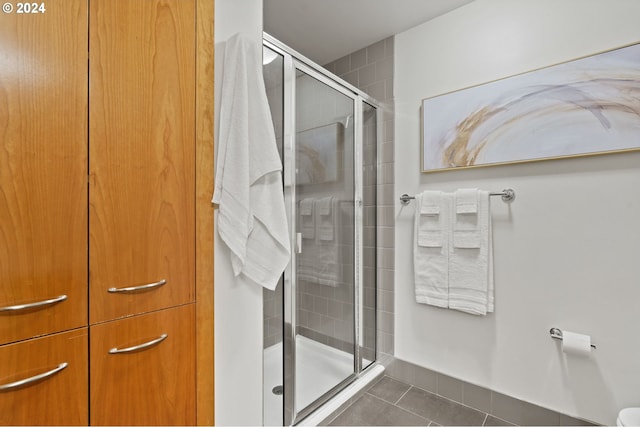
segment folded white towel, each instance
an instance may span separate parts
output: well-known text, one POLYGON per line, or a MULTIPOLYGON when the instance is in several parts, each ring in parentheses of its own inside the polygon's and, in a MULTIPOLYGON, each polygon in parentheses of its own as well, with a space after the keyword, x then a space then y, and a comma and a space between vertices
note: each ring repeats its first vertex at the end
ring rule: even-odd
POLYGON ((315 272, 319 284, 327 286, 336 287, 341 283, 341 273, 343 269, 340 264, 340 248, 333 242, 317 241, 316 251, 314 256, 315 272))
POLYGON ((439 191, 426 191, 416 196, 417 207, 414 224, 414 275, 416 302, 448 308, 449 290, 448 264, 449 246, 448 232, 450 227, 450 216, 452 197, 439 191))
POLYGON ((219 204, 218 233, 231 251, 232 267, 236 276, 242 274, 259 284, 273 291, 290 258, 290 243, 282 187, 282 164, 279 156, 262 74, 261 44, 237 33, 226 42, 220 113, 219 145, 214 195, 212 202, 219 204))
MULTIPOLYGON (((491 223, 488 191, 477 191, 478 208, 476 214, 454 214, 452 218, 453 240, 449 254, 449 308, 455 309, 477 315, 484 315, 494 310, 493 296, 494 292, 491 223)), ((458 198, 458 191, 454 197, 458 198)))
MULTIPOLYGON (((334 287, 339 286, 342 281, 341 274, 343 270, 341 266, 343 242, 339 241, 340 235, 339 230, 340 218, 346 218, 345 214, 340 208, 341 204, 332 196, 314 201, 314 215, 316 219, 316 239, 303 239, 301 253, 297 256, 298 262, 297 276, 299 280, 334 287), (326 206, 330 206, 327 212, 326 206), (326 213, 321 216, 320 212, 326 213)), ((350 210, 354 205, 350 204, 350 210)))
POLYGON ((455 208, 456 206, 455 214, 474 214, 478 212, 478 189, 460 189, 455 192, 455 208))
POLYGON ((453 248, 480 248, 482 237, 482 233, 479 227, 478 218, 478 203, 479 191, 476 189, 460 189, 455 192, 453 196, 454 197, 455 213, 452 214, 453 248))
POLYGON ((314 199, 310 198, 305 198, 307 199, 302 199, 300 202, 300 214, 304 216, 305 215, 311 215, 313 214, 314 204, 314 199))
POLYGON ((314 199, 310 198, 307 198, 300 201, 299 214, 300 212, 300 228, 303 239, 314 239, 316 226, 315 219, 315 212, 314 199))
POLYGON ((445 209, 441 209, 442 199, 442 193, 438 192, 425 192, 421 200, 421 204, 415 215, 419 215, 419 222, 417 235, 418 241, 418 246, 425 247, 442 247, 444 239, 447 239, 447 234, 448 227, 441 222, 446 217, 439 214, 445 209))
MULTIPOLYGON (((351 246, 340 240, 342 235, 339 228, 341 223, 347 218, 352 217, 353 207, 353 203, 342 203, 337 199, 332 197, 329 204, 330 208, 330 215, 320 215, 319 217, 324 219, 331 218, 331 226, 327 225, 326 229, 320 228, 318 232, 318 238, 316 242, 316 251, 314 254, 314 261, 319 284, 327 286, 336 287, 343 283, 342 277, 343 265, 346 261, 342 249, 351 246)), ((326 212, 326 208, 321 208, 321 212, 326 212)))
POLYGON ((331 214, 333 200, 335 199, 331 196, 330 196, 319 199, 317 202, 318 213, 321 215, 327 215, 331 214))
POLYGON ((334 213, 336 209, 336 199, 331 196, 316 200, 316 226, 318 239, 324 241, 332 241, 334 238, 336 224, 335 223, 335 217, 334 213))

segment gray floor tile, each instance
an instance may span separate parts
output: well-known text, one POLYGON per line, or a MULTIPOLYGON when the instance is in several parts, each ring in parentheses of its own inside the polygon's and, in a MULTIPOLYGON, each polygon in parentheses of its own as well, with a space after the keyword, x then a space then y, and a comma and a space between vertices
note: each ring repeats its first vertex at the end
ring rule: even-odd
POLYGON ((487 418, 484 423, 484 426, 512 426, 515 425, 490 415, 488 415, 487 418))
POLYGON ((410 385, 393 379, 385 375, 382 379, 367 391, 369 393, 390 403, 394 404, 410 389, 410 385))
POLYGON ((551 410, 496 392, 492 392, 492 414, 500 418, 522 426, 556 426, 560 425, 560 414, 551 410))
POLYGON ((436 392, 437 390, 437 377, 439 375, 435 372, 404 361, 400 359, 395 359, 388 368, 389 376, 401 381, 412 384, 425 390, 436 392))
POLYGON ((463 402, 463 382, 457 379, 450 377, 446 375, 438 374, 437 381, 437 394, 458 402, 463 402))
POLYGON ((524 421, 523 410, 524 402, 507 395, 501 393, 493 392, 492 395, 492 414, 500 418, 518 425, 525 425, 524 421))
POLYGON ((369 394, 365 394, 329 424, 331 426, 380 426, 384 425, 389 426, 428 426, 430 421, 411 413, 369 394))
POLYGON ((463 391, 463 399, 461 403, 483 412, 487 413, 491 412, 491 390, 471 384, 465 383, 463 391))
POLYGON ((591 423, 591 422, 575 418, 562 414, 560 416, 560 426, 597 426, 598 424, 591 423))
POLYGON ((449 426, 461 425, 470 426, 481 426, 485 419, 485 414, 481 412, 428 392, 412 387, 397 404, 398 406, 423 417, 433 421, 438 424, 449 426))

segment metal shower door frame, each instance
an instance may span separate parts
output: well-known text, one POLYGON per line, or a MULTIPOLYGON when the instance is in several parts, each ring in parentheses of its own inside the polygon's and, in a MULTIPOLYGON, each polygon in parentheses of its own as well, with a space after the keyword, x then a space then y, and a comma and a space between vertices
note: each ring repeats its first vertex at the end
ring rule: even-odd
MULTIPOLYGON (((263 45, 282 55, 284 59, 284 96, 283 109, 284 121, 283 168, 285 188, 285 204, 290 213, 290 234, 292 253, 290 262, 285 271, 283 292, 284 302, 283 309, 284 425, 294 425, 325 403, 345 387, 359 377, 362 372, 362 355, 360 349, 363 343, 362 322, 363 238, 362 234, 363 216, 363 181, 362 177, 363 141, 363 102, 376 109, 379 118, 382 110, 376 100, 303 56, 266 33, 263 33, 263 45), (298 244, 296 236, 297 220, 295 213, 297 203, 295 179, 296 173, 296 128, 295 124, 296 94, 296 74, 298 70, 352 99, 354 116, 354 262, 355 269, 354 286, 354 370, 352 374, 304 408, 298 408, 295 399, 296 334, 297 248, 298 244)), ((376 151, 379 151, 380 122, 378 119, 376 151)))

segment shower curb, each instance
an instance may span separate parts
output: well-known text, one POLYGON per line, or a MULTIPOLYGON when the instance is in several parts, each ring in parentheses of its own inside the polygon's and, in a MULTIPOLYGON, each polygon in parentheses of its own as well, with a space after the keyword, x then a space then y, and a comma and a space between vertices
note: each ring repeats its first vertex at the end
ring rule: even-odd
POLYGON ((340 393, 324 405, 297 424, 299 426, 326 426, 341 413, 381 379, 385 373, 385 367, 378 362, 365 370, 362 375, 340 393))

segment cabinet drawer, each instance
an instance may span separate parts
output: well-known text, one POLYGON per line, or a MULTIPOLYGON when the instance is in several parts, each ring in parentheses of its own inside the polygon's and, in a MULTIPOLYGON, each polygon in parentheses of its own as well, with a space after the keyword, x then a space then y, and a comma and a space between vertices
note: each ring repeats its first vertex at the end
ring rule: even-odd
POLYGON ((87 325, 87 300, 86 277, 83 282, 78 282, 76 286, 59 282, 45 286, 38 290, 27 286, 22 288, 5 286, 4 294, 0 295, 0 345, 48 334, 81 327, 87 325))
MULTIPOLYGON (((194 285, 193 280, 186 280, 173 279, 179 274, 173 273, 150 275, 141 274, 136 276, 139 280, 123 281, 109 281, 98 279, 94 280, 94 273, 92 270, 91 274, 89 298, 90 304, 90 324, 96 324, 114 320, 125 317, 160 310, 194 301, 194 285), (148 276, 149 280, 143 280, 142 276, 148 276)), ((96 277, 100 273, 95 273, 96 277)))
POLYGON ((91 398, 91 425, 195 425, 195 303, 160 311, 91 326, 90 360, 91 364, 90 394, 91 398))
POLYGON ((0 347, 0 390, 0 408, 0 425, 88 425, 88 329, 84 328, 77 330, 53 335, 0 347), (22 386, 16 383, 27 379, 33 379, 22 386), (45 377, 38 380, 37 375, 45 377))

